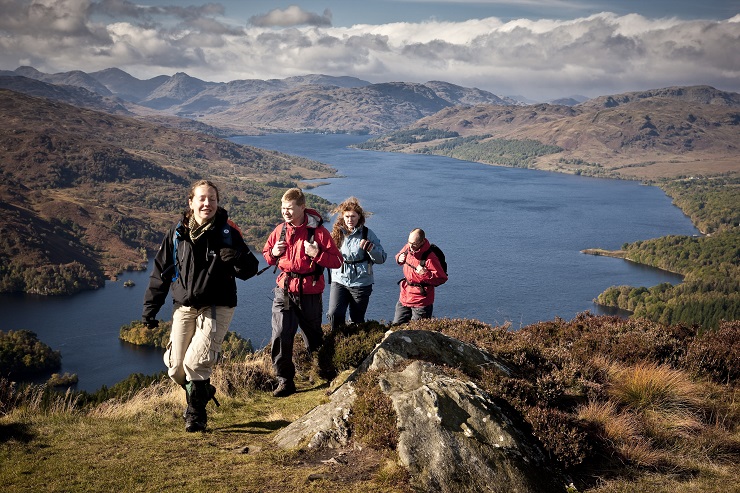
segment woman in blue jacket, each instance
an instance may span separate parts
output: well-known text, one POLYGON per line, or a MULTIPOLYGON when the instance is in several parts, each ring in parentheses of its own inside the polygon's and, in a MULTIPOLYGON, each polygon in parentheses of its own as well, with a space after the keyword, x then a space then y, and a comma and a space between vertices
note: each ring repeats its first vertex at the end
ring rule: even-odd
POLYGON ((353 323, 365 322, 365 316, 374 281, 373 272, 373 264, 381 264, 385 262, 387 255, 375 233, 365 226, 366 214, 356 197, 349 197, 331 212, 338 214, 331 235, 343 255, 343 265, 339 268, 331 270, 331 283, 329 305, 327 317, 333 332, 345 324, 347 309, 353 323))

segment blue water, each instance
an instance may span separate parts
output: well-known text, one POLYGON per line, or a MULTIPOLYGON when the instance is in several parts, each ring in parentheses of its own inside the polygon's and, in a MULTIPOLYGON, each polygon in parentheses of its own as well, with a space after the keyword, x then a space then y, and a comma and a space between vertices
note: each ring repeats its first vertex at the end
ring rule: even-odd
MULTIPOLYGON (((389 321, 392 317, 402 270, 391 259, 404 245, 411 229, 421 227, 445 251, 451 279, 438 289, 434 312, 437 317, 473 318, 492 324, 511 323, 514 328, 557 317, 568 319, 583 311, 604 312, 591 300, 610 285, 652 286, 664 282, 680 283, 680 276, 616 259, 580 254, 586 248, 618 249, 622 244, 671 234, 690 235, 699 232, 660 189, 629 182, 489 166, 440 157, 360 151, 346 147, 367 137, 340 135, 280 135, 233 138, 237 142, 311 158, 334 166, 342 177, 318 181, 330 183, 309 191, 336 203, 354 194, 372 214, 367 225, 377 233, 391 260, 375 267, 376 282, 367 315, 369 319, 389 321)), ((64 298, 29 296, 0 296, 4 330, 32 329, 42 341, 63 353, 63 371, 79 374, 78 389, 91 390, 117 382, 134 372, 155 373, 164 369, 160 350, 140 349, 117 340, 120 326, 139 319, 148 271, 123 274, 118 282, 108 282, 104 289, 64 298), (136 283, 131 289, 121 286, 129 278, 136 283)), ((231 329, 261 347, 269 343, 271 291, 275 279, 271 269, 261 276, 238 283, 239 303, 231 329)), ((167 306, 160 311, 159 319, 172 318, 167 306)))

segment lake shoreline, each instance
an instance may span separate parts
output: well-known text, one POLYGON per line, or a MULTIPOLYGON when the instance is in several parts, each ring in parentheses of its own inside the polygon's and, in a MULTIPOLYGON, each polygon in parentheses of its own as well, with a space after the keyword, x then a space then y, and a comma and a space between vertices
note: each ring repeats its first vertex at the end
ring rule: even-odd
POLYGON ((627 252, 624 250, 609 250, 598 248, 589 248, 581 250, 581 253, 594 256, 603 256, 613 258, 617 258, 639 265, 653 268, 657 270, 673 274, 684 276, 683 273, 670 270, 639 262, 636 261, 627 257, 627 252))

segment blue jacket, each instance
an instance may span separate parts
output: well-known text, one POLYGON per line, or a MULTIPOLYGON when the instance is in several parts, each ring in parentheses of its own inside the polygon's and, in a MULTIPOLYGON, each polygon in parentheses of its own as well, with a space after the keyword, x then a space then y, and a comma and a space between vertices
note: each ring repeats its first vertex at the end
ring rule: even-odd
POLYGON ((372 269, 372 264, 381 264, 385 262, 387 255, 382 246, 379 239, 372 230, 368 229, 367 240, 375 245, 368 254, 370 262, 361 260, 365 259, 364 252, 360 247, 360 242, 362 238, 362 226, 358 226, 350 233, 346 232, 340 250, 343 256, 344 262, 341 268, 331 269, 331 278, 332 282, 336 282, 349 287, 359 287, 372 285, 374 281, 372 269), (362 261, 362 262, 354 263, 356 261, 362 261))

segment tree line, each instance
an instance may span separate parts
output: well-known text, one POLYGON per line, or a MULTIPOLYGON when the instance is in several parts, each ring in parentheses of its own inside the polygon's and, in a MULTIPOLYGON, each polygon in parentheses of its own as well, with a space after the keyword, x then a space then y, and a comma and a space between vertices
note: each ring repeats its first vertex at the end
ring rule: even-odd
POLYGON ((740 189, 737 179, 718 178, 714 179, 684 179, 664 184, 663 187, 699 227, 713 234, 703 237, 681 236, 674 235, 623 245, 624 256, 628 260, 682 274, 685 280, 677 285, 666 283, 651 287, 612 286, 598 296, 597 303, 630 311, 637 317, 643 317, 665 324, 696 324, 706 329, 716 328, 722 320, 740 320, 740 229, 738 225, 740 210, 740 189))
POLYGON ((34 332, 27 330, 10 330, 6 332, 0 330, 0 375, 12 378, 20 378, 31 377, 48 372, 58 370, 61 366, 61 352, 53 350, 47 345, 40 341, 34 332))

